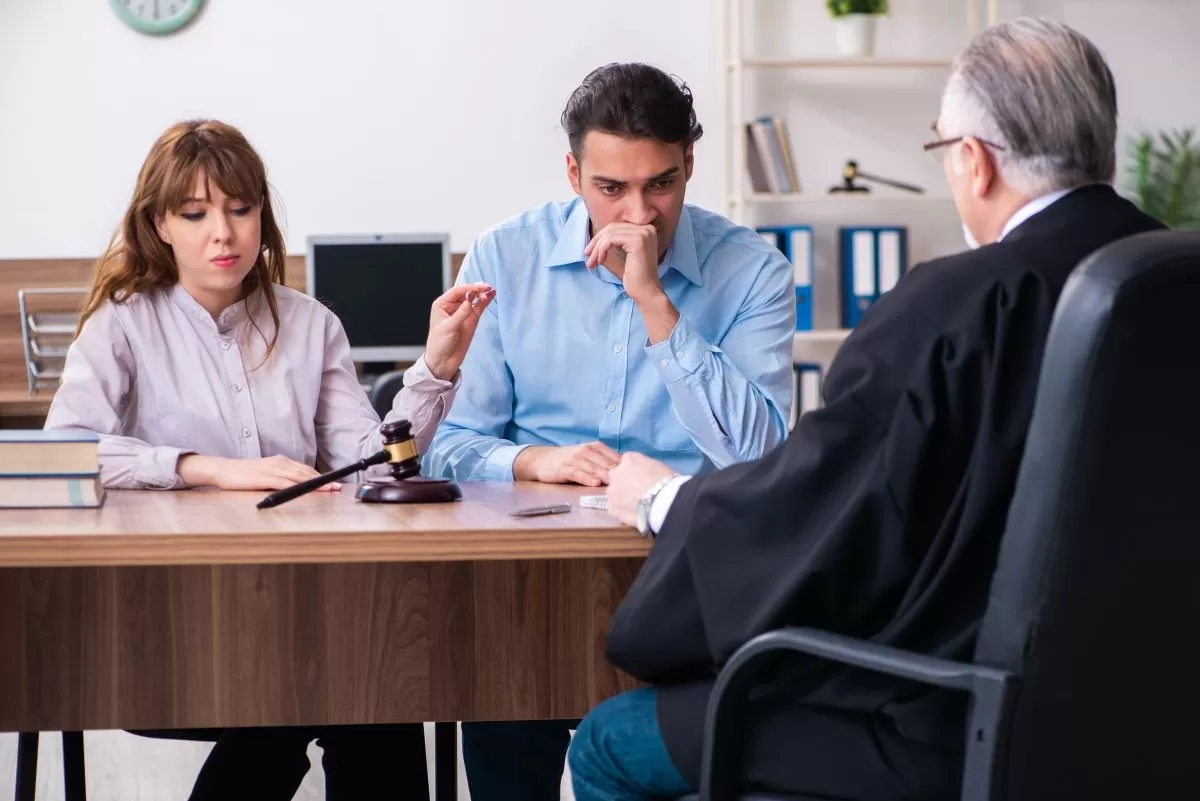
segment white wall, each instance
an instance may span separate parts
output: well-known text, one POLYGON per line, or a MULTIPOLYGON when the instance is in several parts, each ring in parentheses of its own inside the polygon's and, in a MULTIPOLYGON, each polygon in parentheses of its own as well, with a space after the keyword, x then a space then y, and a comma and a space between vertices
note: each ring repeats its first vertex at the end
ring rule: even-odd
POLYGON ((91 256, 101 251, 119 218, 149 145, 166 126, 184 116, 215 116, 241 127, 263 155, 286 211, 289 250, 302 253, 305 235, 321 232, 450 230, 453 249, 464 250, 481 229, 528 206, 569 194, 563 163, 566 146, 557 122, 568 94, 591 68, 611 60, 647 60, 678 74, 695 87, 700 115, 715 128, 701 148, 692 197, 705 205, 719 204, 721 183, 716 7, 712 0, 607 0, 601 7, 547 0, 504 2, 361 0, 342 4, 319 0, 208 0, 200 17, 180 34, 160 39, 137 34, 120 23, 104 0, 6 0, 0 7, 0 258, 91 256))
MULTIPOLYGON (((123 208, 147 148, 163 127, 187 115, 217 116, 241 127, 263 154, 284 208, 290 251, 301 252, 308 233, 450 230, 453 249, 464 250, 481 229, 532 204, 569 195, 563 172, 564 140, 557 121, 567 95, 589 69, 608 60, 645 59, 683 76, 693 88, 706 133, 697 150, 697 173, 689 189, 691 201, 724 211, 724 82, 720 61, 719 0, 610 0, 601 6, 548 0, 408 2, 362 0, 340 7, 325 0, 208 0, 199 20, 179 35, 147 38, 124 27, 102 0, 0 2, 0 258, 93 256, 103 248, 123 208)), ((884 75, 873 71, 766 74, 750 87, 751 113, 788 112, 806 191, 823 193, 846 158, 857 157, 863 168, 943 191, 940 173, 919 151, 935 112, 944 74, 936 70, 884 75)), ((1101 45, 1118 75, 1124 129, 1200 123, 1200 98, 1187 84, 1199 65, 1200 4, 1186 0, 1000 0, 1001 16, 1039 12, 1075 23, 1101 45)), ((963 44, 966 30, 965 0, 898 0, 879 30, 881 55, 950 56, 963 44)), ((749 42, 762 55, 831 53, 832 33, 822 0, 747 0, 749 42)), ((771 208, 760 217, 763 222, 811 215, 818 223, 887 219, 912 222, 917 259, 956 248, 961 242, 950 206, 850 208, 840 204, 821 208, 771 208)))

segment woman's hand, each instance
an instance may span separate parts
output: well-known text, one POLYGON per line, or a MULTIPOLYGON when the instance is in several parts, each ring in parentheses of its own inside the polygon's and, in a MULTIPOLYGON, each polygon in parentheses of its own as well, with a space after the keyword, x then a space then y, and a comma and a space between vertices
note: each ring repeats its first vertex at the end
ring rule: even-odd
POLYGON ((461 366, 482 315, 488 305, 495 296, 495 291, 487 283, 474 283, 455 286, 436 300, 432 306, 428 339, 424 356, 427 367, 436 378, 448 381, 452 379, 461 366))
MULTIPOLYGON (((178 460, 176 470, 181 479, 189 486, 211 486, 228 490, 277 490, 286 488, 320 475, 314 468, 282 456, 253 459, 239 459, 205 456, 197 454, 186 454, 178 460)), ((338 482, 332 482, 321 487, 315 491, 337 491, 343 486, 338 482)))

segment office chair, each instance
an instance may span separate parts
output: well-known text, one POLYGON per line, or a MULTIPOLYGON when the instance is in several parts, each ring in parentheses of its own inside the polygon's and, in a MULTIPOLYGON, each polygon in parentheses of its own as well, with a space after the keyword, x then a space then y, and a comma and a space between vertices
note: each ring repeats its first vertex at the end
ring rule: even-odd
POLYGON ((372 382, 370 392, 370 402, 381 419, 391 410, 394 398, 403 386, 405 370, 393 370, 380 375, 372 382))
POLYGON ((759 669, 789 651, 967 693, 971 698, 961 792, 966 801, 1126 798, 1200 798, 1200 776, 1191 724, 1200 712, 1200 650, 1193 641, 1200 614, 1200 509, 1193 466, 1200 449, 1200 373, 1195 354, 1200 335, 1195 308, 1200 295, 1200 232, 1160 231, 1119 240, 1085 260, 1073 273, 1056 308, 1042 367, 1033 418, 973 660, 963 665, 809 629, 785 629, 760 635, 738 650, 720 672, 707 713, 700 794, 702 801, 800 801, 759 787, 756 794, 740 794, 741 731, 747 700, 759 669))

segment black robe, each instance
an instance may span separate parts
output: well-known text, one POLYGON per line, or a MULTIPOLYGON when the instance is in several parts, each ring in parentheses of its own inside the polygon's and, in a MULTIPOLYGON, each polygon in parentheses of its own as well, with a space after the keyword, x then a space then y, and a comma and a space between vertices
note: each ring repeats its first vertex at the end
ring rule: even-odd
MULTIPOLYGON (((840 348, 823 385, 824 407, 804 414, 788 440, 763 458, 689 480, 678 493, 650 555, 616 616, 607 642, 610 661, 634 676, 659 686, 659 723, 673 760, 693 786, 698 785, 705 705, 717 670, 739 646, 760 633, 788 625, 814 627, 926 654, 970 661, 1032 413, 1042 354, 1055 307, 1069 273, 1091 252, 1121 237, 1163 227, 1105 185, 1078 189, 1019 225, 1001 243, 919 265, 876 303, 840 348)), ((745 772, 752 786, 865 800, 958 797, 967 697, 878 674, 797 657, 756 703, 746 741, 745 772)))

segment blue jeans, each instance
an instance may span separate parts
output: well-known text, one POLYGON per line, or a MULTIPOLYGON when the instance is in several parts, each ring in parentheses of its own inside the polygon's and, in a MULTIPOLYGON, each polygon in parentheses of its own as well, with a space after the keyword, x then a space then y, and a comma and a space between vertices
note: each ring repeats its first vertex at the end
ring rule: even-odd
POLYGON ((694 792, 681 775, 669 755, 657 722, 656 691, 646 688, 613 697, 598 706, 584 718, 577 730, 568 755, 576 801, 644 801, 648 799, 673 799, 694 792))

